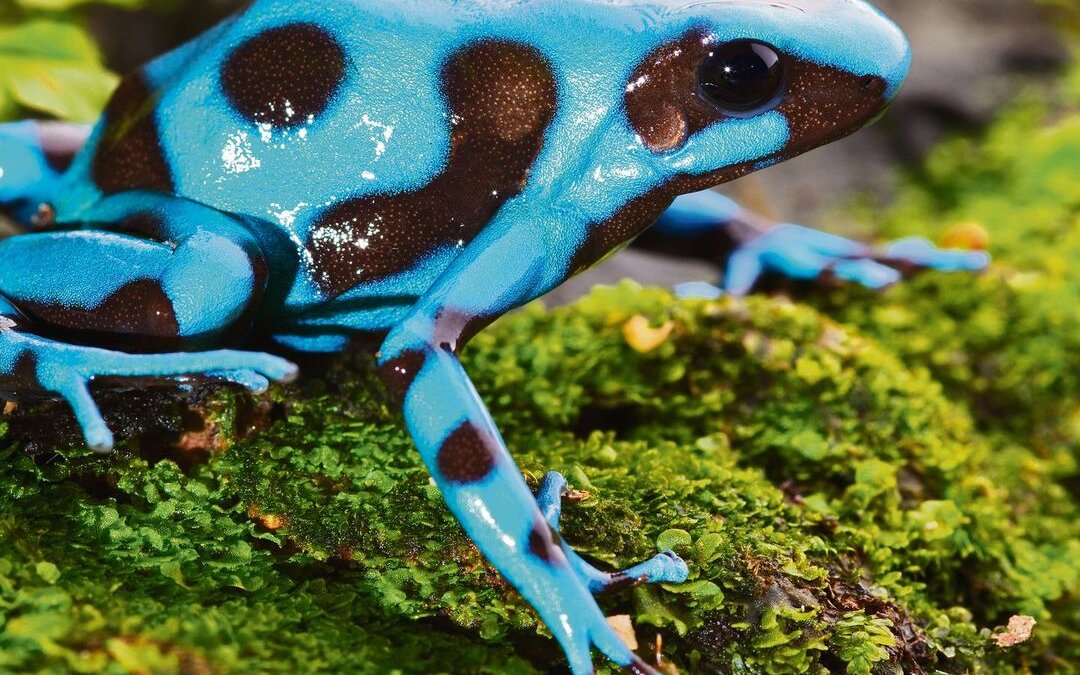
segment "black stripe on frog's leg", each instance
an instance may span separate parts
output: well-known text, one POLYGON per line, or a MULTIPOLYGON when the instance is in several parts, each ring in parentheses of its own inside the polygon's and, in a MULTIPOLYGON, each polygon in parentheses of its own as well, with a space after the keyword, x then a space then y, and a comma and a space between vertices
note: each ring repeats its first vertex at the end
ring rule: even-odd
POLYGON ((379 369, 380 376, 395 402, 402 404, 408 391, 416 377, 422 368, 426 360, 425 354, 419 350, 408 350, 382 365, 379 369))
POLYGON ((107 195, 141 189, 172 193, 174 185, 173 177, 160 140, 159 131, 155 117, 156 97, 141 73, 137 72, 124 78, 107 105, 104 114, 104 130, 98 142, 92 165, 92 177, 99 189, 107 195))
POLYGON ((623 571, 619 571, 611 574, 607 585, 603 588, 603 592, 614 594, 648 583, 648 576, 632 576, 623 571))
POLYGON ((547 523, 542 521, 534 523, 528 538, 528 549, 530 554, 549 565, 561 564, 566 562, 566 557, 561 547, 559 534, 547 523))
POLYGON ((168 229, 165 220, 159 213, 152 211, 141 211, 132 214, 113 224, 107 226, 109 230, 161 243, 169 242, 168 229))
POLYGON ((18 307, 37 324, 64 331, 71 331, 75 334, 99 336, 101 345, 120 346, 131 349, 137 348, 136 339, 146 349, 161 349, 175 346, 180 332, 180 328, 173 304, 157 280, 142 279, 129 282, 119 288, 98 305, 88 309, 57 303, 40 303, 23 300, 18 302, 18 307))
POLYGON ((442 85, 454 123, 450 129, 450 148, 446 166, 427 186, 413 192, 348 199, 327 209, 314 224, 306 246, 312 257, 312 277, 325 295, 335 297, 361 283, 376 280, 413 267, 419 259, 442 247, 465 246, 474 239, 505 202, 520 193, 543 146, 545 133, 557 112, 557 82, 547 58, 528 45, 502 40, 485 40, 468 45, 448 60, 442 71, 442 85))
POLYGON ((466 421, 444 439, 438 451, 436 463, 439 474, 447 481, 456 484, 476 483, 485 479, 495 470, 496 448, 492 447, 496 441, 489 438, 470 422, 466 421))
POLYGON ((265 30, 242 43, 226 58, 220 72, 220 85, 225 98, 236 111, 250 122, 288 128, 309 124, 325 112, 337 97, 345 79, 347 59, 345 49, 328 30, 314 23, 292 23, 265 30))
POLYGON ((49 167, 58 174, 62 174, 69 169, 78 153, 83 149, 92 131, 92 127, 88 125, 62 122, 36 122, 36 128, 44 158, 49 167))

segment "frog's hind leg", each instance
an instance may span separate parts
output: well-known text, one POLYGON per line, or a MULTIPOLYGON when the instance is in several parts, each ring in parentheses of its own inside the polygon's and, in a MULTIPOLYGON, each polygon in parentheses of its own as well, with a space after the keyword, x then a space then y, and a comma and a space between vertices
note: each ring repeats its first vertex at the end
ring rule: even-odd
POLYGON ((182 199, 146 193, 127 193, 106 199, 88 215, 92 229, 62 230, 19 235, 0 242, 0 294, 49 334, 57 334, 97 346, 117 346, 136 351, 154 351, 219 343, 228 332, 243 329, 242 323, 250 319, 267 283, 266 264, 258 243, 244 225, 225 213, 182 199))
MULTIPOLYGON (((588 563, 569 547, 564 545, 564 552, 577 575, 586 583, 593 594, 597 594, 621 590, 646 583, 681 583, 686 581, 689 571, 685 562, 673 551, 665 551, 644 562, 622 571, 608 573, 597 569, 588 563)), ((550 472, 545 476, 537 495, 537 503, 548 524, 558 533, 562 498, 567 493, 568 484, 564 476, 557 472, 550 472)))
POLYGON ((91 130, 90 126, 55 122, 24 121, 20 122, 0 124, 0 209, 25 226, 32 225, 42 206, 52 201, 60 187, 60 178, 85 144, 91 130))
POLYGON ((171 379, 181 381, 191 374, 201 374, 254 389, 265 387, 268 380, 288 380, 296 375, 296 367, 283 359, 271 355, 230 350, 163 354, 133 354, 67 343, 38 336, 13 305, 0 298, 0 389, 6 397, 18 399, 30 396, 55 395, 64 399, 71 407, 88 446, 99 451, 112 450, 114 438, 89 391, 89 383, 97 377, 171 379))
POLYGON ((101 450, 112 446, 112 439, 86 388, 97 377, 174 379, 193 374, 231 381, 256 389, 265 387, 268 379, 285 379, 295 374, 295 366, 270 355, 225 350, 173 353, 124 353, 132 351, 166 352, 220 344, 229 338, 231 329, 242 334, 266 283, 265 266, 256 243, 244 227, 230 217, 203 206, 163 196, 131 194, 110 198, 95 214, 120 231, 84 230, 19 235, 0 242, 0 295, 3 299, 0 341, 0 391, 15 395, 51 392, 70 402, 90 445, 101 450))

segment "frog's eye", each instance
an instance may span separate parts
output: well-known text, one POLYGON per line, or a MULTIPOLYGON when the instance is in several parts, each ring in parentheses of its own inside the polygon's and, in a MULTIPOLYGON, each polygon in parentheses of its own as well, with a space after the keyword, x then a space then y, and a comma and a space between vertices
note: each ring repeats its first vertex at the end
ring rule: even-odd
POLYGON ((756 114, 775 103, 781 93, 785 78, 784 60, 774 48, 764 43, 751 40, 740 40, 718 45, 712 49, 699 68, 698 77, 698 87, 702 97, 725 114, 743 117, 756 114))

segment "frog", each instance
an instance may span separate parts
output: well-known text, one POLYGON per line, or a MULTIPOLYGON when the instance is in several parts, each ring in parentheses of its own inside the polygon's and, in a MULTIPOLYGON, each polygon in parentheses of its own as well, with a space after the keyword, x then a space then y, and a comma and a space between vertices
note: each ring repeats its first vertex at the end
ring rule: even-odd
MULTIPOLYGON (((746 229, 750 213, 710 189, 846 136, 881 115, 899 91, 910 65, 909 47, 899 27, 862 0, 339 0, 256 0, 209 31, 123 77, 95 126, 33 121, 0 124, 0 203, 21 229, 0 243, 0 392, 17 401, 43 397, 67 401, 90 448, 107 453, 116 443, 89 386, 141 386, 145 383, 223 382, 258 392, 298 376, 291 354, 340 352, 359 336, 378 336, 377 369, 445 503, 483 555, 538 613, 575 674, 594 672, 594 649, 612 665, 636 673, 657 672, 619 637, 598 605, 597 595, 648 583, 681 583, 689 576, 688 564, 670 550, 621 571, 605 571, 575 552, 560 535, 561 502, 570 486, 558 471, 545 475, 534 495, 459 358, 468 340, 499 317, 602 261, 653 225, 672 234, 746 229)), ((860 243, 793 224, 763 229, 735 246, 726 276, 726 292, 745 294, 767 270, 805 279, 827 274, 876 288, 895 283, 903 267, 976 270, 988 263, 982 253, 939 250, 926 241, 902 241, 881 255, 860 243)))

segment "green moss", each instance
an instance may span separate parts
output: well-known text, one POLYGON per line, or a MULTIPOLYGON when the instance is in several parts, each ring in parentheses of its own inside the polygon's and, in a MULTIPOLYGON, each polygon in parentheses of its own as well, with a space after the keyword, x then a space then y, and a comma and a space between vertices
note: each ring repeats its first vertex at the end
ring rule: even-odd
MULTIPOLYGON (((881 672, 880 667, 1007 672, 1062 666, 1045 661, 1052 645, 1069 641, 1054 606, 1076 589, 1079 544, 1020 528, 1008 484, 962 406, 950 404, 927 374, 906 369, 894 356, 805 307, 774 299, 680 304, 665 292, 627 286, 599 290, 576 307, 545 312, 536 306, 507 319, 475 340, 467 362, 532 484, 548 469, 563 470, 580 493, 566 508, 564 532, 571 545, 602 564, 623 567, 672 546, 691 563, 691 581, 603 599, 607 612, 631 614, 644 645, 662 633, 665 660, 686 669, 750 672, 881 672), (645 356, 628 346, 621 326, 636 313, 676 326, 669 341, 645 356), (987 631, 1020 611, 1041 619, 1034 641, 1007 652, 992 648, 987 631)), ((203 667, 229 672, 362 669, 371 672, 535 672, 559 661, 532 613, 476 552, 447 512, 378 388, 366 356, 358 354, 333 364, 325 379, 276 393, 287 412, 275 426, 182 471, 175 461, 92 457, 76 452, 30 458, 8 449, 0 479, 3 546, 0 562, 0 650, 6 669, 105 672, 203 667)), ((1027 518, 1047 530, 1074 531, 1075 512, 1066 504, 1027 518)))

